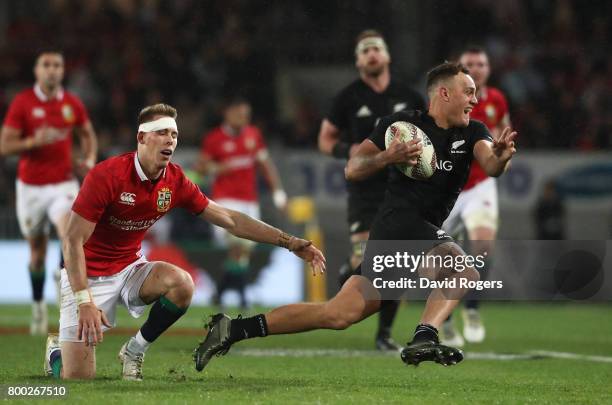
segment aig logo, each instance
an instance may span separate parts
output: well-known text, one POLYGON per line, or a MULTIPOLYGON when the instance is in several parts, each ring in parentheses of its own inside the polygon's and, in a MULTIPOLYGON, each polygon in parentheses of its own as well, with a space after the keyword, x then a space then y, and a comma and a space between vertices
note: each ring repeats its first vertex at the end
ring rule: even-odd
POLYGON ((130 205, 132 206, 135 205, 135 195, 134 193, 122 192, 120 196, 120 198, 119 202, 123 204, 130 205))
POLYGON ((452 162, 447 160, 437 160, 436 163, 436 168, 437 170, 441 170, 449 172, 452 171, 453 167, 452 162))

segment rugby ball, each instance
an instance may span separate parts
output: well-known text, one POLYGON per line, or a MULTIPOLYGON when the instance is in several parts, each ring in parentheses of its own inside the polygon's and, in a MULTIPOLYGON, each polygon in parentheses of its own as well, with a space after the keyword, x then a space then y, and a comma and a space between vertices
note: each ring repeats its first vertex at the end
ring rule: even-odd
POLYGON ((414 139, 421 139, 423 148, 420 156, 418 157, 416 165, 412 166, 405 164, 395 164, 398 170, 407 176, 416 180, 425 180, 431 177, 434 173, 436 169, 436 155, 434 146, 428 136, 419 128, 410 122, 402 121, 396 121, 387 128, 385 135, 385 146, 387 149, 395 137, 400 137, 401 142, 408 142, 414 139))

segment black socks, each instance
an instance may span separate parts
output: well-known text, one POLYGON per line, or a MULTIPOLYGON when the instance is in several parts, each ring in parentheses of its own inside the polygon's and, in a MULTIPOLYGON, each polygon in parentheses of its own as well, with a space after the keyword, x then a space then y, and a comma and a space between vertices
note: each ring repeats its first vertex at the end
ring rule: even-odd
POLYGON ((44 267, 37 269, 30 265, 29 268, 29 273, 31 281, 33 297, 33 301, 41 301, 43 297, 43 293, 45 278, 45 271, 44 267))
POLYGON ((264 337, 268 335, 268 329, 265 317, 263 314, 259 314, 252 317, 241 319, 243 318, 232 319, 230 326, 230 341, 233 343, 246 339, 256 337, 264 337))
POLYGON ((151 309, 147 320, 140 329, 140 331, 145 340, 152 343, 154 341, 186 312, 187 308, 180 308, 163 296, 161 296, 158 301, 155 302, 151 309))
POLYGON ((424 342, 430 342, 439 343, 438 334, 438 330, 434 327, 430 325, 426 324, 419 324, 416 328, 414 334, 413 339, 411 343, 424 342))
POLYGON ((381 301, 381 308, 379 312, 379 323, 377 335, 377 338, 389 338, 391 334, 391 329, 397 312, 401 301, 381 301))

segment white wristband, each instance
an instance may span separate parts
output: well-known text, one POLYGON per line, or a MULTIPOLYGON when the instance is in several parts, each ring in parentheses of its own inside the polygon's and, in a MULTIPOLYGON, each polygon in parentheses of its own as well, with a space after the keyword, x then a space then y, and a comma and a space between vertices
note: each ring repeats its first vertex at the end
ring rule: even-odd
POLYGON ((75 299, 77 304, 77 307, 81 305, 81 304, 90 303, 92 302, 92 299, 90 293, 88 289, 84 289, 76 292, 74 292, 75 299))
POLYGON ((278 189, 273 192, 273 202, 275 206, 277 209, 281 209, 285 207, 287 203, 287 195, 284 190, 280 189, 278 189))

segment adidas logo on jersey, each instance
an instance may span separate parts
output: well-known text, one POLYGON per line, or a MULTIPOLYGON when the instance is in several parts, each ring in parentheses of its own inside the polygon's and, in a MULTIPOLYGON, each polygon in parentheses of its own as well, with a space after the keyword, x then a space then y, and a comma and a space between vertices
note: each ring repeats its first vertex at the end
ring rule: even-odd
POLYGON ((132 206, 135 205, 135 197, 136 195, 134 193, 122 192, 120 196, 119 202, 123 204, 130 205, 132 206))
POLYGON ((356 116, 359 117, 367 117, 372 115, 372 113, 370 109, 365 105, 364 105, 357 111, 356 116))

